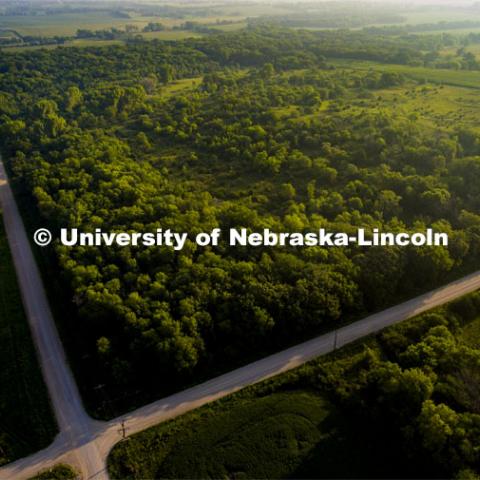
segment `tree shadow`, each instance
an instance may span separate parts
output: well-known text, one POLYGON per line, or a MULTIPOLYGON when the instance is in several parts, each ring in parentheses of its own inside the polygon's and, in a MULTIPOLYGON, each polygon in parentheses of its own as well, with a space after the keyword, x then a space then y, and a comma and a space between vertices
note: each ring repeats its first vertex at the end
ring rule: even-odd
POLYGON ((352 418, 349 418, 341 412, 333 410, 318 427, 324 434, 324 436, 289 476, 289 478, 300 479, 326 478, 331 479, 357 479, 361 478, 376 479, 386 479, 427 478, 433 474, 427 475, 423 467, 414 462, 407 459, 401 447, 392 435, 388 436, 374 428, 369 429, 365 426, 356 425, 352 418))

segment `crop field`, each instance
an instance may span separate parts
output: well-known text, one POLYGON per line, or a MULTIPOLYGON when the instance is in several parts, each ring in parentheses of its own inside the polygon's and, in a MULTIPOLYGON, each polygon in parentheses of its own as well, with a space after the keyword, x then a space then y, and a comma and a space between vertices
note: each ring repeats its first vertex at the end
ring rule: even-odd
MULTIPOLYGON (((0 29, 12 29, 23 35, 29 35, 49 37, 54 36, 72 36, 79 29, 101 30, 113 28, 124 29, 126 24, 137 26, 140 30, 150 22, 159 22, 170 28, 181 24, 187 21, 195 21, 223 31, 231 31, 244 28, 246 19, 264 16, 271 18, 288 15, 297 12, 291 5, 281 5, 253 4, 215 5, 211 10, 200 16, 192 15, 188 11, 189 4, 185 4, 187 11, 181 17, 146 16, 134 11, 125 11, 131 18, 121 18, 113 12, 103 10, 86 12, 64 12, 52 14, 0 16, 0 29), (224 25, 215 25, 221 21, 231 22, 224 25)), ((416 24, 459 21, 471 21, 480 20, 480 15, 464 9, 453 10, 439 8, 402 12, 401 17, 405 19, 406 24, 416 24)), ((465 33, 473 31, 480 31, 480 27, 463 29, 443 30, 455 33, 465 33)), ((180 38, 172 35, 168 40, 180 38)), ((311 26, 307 28, 316 29, 311 26)))
POLYGON ((220 25, 212 25, 211 28, 222 31, 227 32, 236 31, 234 30, 239 30, 246 27, 248 22, 242 21, 239 22, 236 22, 228 24, 220 25))
MULTIPOLYGON (((94 13, 85 13, 46 15, 4 16, 0 17, 0 29, 11 29, 22 35, 27 35, 47 37, 60 36, 74 36, 78 29, 100 30, 113 28, 124 29, 126 25, 135 25, 140 30, 150 22, 159 22, 169 28, 179 25, 187 21, 194 21, 209 25, 215 28, 229 30, 230 24, 216 26, 219 21, 236 22, 231 25, 243 26, 246 17, 228 14, 202 17, 186 16, 180 19, 173 18, 140 16, 132 14, 130 18, 119 18, 106 12, 98 12, 94 13)), ((185 38, 185 32, 165 31, 163 32, 151 32, 160 34, 159 38, 174 40, 185 38)), ((6 35, 7 31, 1 34, 6 35)), ((13 35, 9 32, 8 36, 13 35)))
MULTIPOLYGON (((61 47, 67 48, 68 47, 98 47, 114 45, 120 45, 125 44, 125 41, 120 39, 112 40, 90 39, 76 39, 68 41, 61 45, 52 44, 50 45, 32 45, 6 46, 1 48, 1 50, 7 53, 14 53, 24 51, 31 51, 43 49, 50 50, 61 47)), ((139 33, 144 38, 148 40, 154 40, 154 39, 170 41, 179 40, 187 38, 198 38, 203 36, 200 33, 183 30, 165 30, 167 31, 153 32, 139 33)))
POLYGON ((465 35, 471 33, 479 33, 480 31, 480 27, 455 28, 451 28, 439 27, 439 29, 434 31, 428 32, 419 32, 420 35, 436 34, 441 33, 449 33, 453 35, 465 35))
POLYGON ((181 40, 187 38, 198 38, 204 36, 200 33, 194 32, 186 30, 164 30, 166 31, 152 32, 146 32, 141 34, 144 39, 151 40, 157 39, 158 40, 181 40))
POLYGON ((334 60, 330 62, 337 66, 357 70, 375 70, 385 72, 399 73, 419 81, 426 81, 438 84, 480 89, 480 71, 462 71, 409 66, 407 65, 395 65, 383 64, 367 61, 334 60))
POLYGON ((22 35, 45 36, 73 36, 78 29, 88 29, 97 30, 114 28, 125 28, 126 24, 137 25, 140 29, 150 22, 159 21, 157 17, 149 17, 117 18, 104 12, 98 12, 94 14, 90 13, 63 14, 39 16, 8 16, 0 17, 0 27, 13 29, 22 35))
MULTIPOLYGON (((332 407, 321 396, 303 391, 279 393, 259 398, 235 398, 235 402, 229 401, 217 403, 136 436, 115 448, 110 459, 110 475, 114 478, 180 478, 190 478, 193 471, 200 478, 284 478, 293 474, 312 449, 320 443, 326 445, 334 441, 334 431, 331 426, 332 407), (121 460, 122 468, 116 463, 121 460)), ((327 472, 332 466, 327 463, 323 467, 327 472)))
POLYGON ((60 45, 53 44, 49 45, 36 45, 14 46, 10 46, 2 47, 1 51, 8 53, 13 53, 25 51, 31 51, 43 49, 52 50, 61 47, 95 47, 99 47, 113 45, 120 45, 125 43, 121 40, 107 40, 85 39, 76 39, 74 40, 65 42, 64 44, 60 45))
MULTIPOLYGON (((144 16, 138 12, 128 10, 122 11, 131 18, 123 18, 114 12, 102 9, 97 11, 93 10, 84 12, 58 12, 54 14, 10 15, 0 17, 0 29, 10 29, 17 32, 21 35, 27 35, 47 37, 58 36, 73 36, 78 29, 98 30, 115 28, 124 29, 126 25, 135 25, 140 30, 150 22, 161 23, 170 29, 187 21, 195 21, 225 31, 229 31, 244 27, 246 18, 267 15, 271 16, 282 15, 292 11, 291 8, 279 5, 253 4, 229 5, 216 5, 200 15, 192 14, 189 9, 192 5, 185 4, 185 13, 180 16, 144 16), (220 22, 231 22, 224 25, 220 22)), ((158 38, 163 38, 169 40, 176 40, 188 36, 183 32, 158 32, 158 38)), ((194 35, 188 34, 189 38, 194 35)))
POLYGON ((24 456, 46 446, 52 440, 56 430, 50 409, 45 386, 43 382, 32 342, 28 325, 23 312, 20 294, 18 290, 14 271, 2 223, 0 218, 0 346, 0 363, 2 367, 0 371, 0 379, 2 386, 0 390, 0 465, 24 456))
MULTIPOLYGON (((23 45, 15 46, 5 46, 1 48, 1 51, 7 53, 18 53, 26 51, 33 51, 43 49, 51 50, 59 47, 59 45, 53 44, 49 45, 29 45, 21 46, 23 45)), ((71 46, 67 44, 66 44, 63 46, 71 46)))
POLYGON ((459 9, 455 11, 451 8, 445 9, 437 6, 434 8, 426 8, 422 10, 411 12, 402 13, 402 17, 404 17, 407 24, 419 24, 434 23, 446 21, 473 21, 480 20, 480 14, 476 14, 471 11, 468 11, 464 9, 459 9))
POLYGON ((246 2, 242 4, 222 5, 219 8, 220 13, 225 16, 229 16, 238 18, 241 17, 252 17, 266 15, 264 16, 277 15, 284 15, 290 12, 295 11, 295 7, 293 8, 289 5, 261 3, 252 3, 250 4, 246 2))
MULTIPOLYGON (((119 18, 104 12, 97 13, 71 14, 62 14, 39 16, 6 16, 0 17, 0 29, 11 29, 16 31, 22 35, 26 35, 50 37, 57 36, 71 36, 75 35, 78 29, 98 30, 115 28, 124 29, 126 25, 135 25, 140 30, 150 22, 159 22, 170 28, 181 24, 187 21, 200 21, 207 24, 211 23, 214 27, 216 22, 227 21, 239 21, 238 17, 229 15, 223 16, 203 17, 199 18, 189 16, 182 19, 176 19, 160 17, 149 17, 132 15, 131 18, 119 18)), ((175 32, 166 31, 162 32, 151 32, 167 35, 173 35, 169 39, 177 39, 186 38, 181 34, 185 32, 175 32)))

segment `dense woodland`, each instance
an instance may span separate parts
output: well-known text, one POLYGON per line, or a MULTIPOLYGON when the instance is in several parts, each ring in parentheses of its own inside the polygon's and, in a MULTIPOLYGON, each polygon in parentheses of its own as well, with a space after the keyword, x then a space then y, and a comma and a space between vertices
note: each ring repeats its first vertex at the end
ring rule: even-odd
POLYGON ((480 133, 466 119, 447 126, 418 121, 418 115, 398 116, 394 110, 367 110, 386 90, 409 86, 411 95, 423 96, 425 87, 394 72, 352 71, 331 66, 332 58, 371 60, 392 64, 425 64, 427 52, 449 40, 445 37, 399 38, 359 32, 298 32, 260 26, 241 32, 173 43, 137 41, 128 45, 99 48, 41 50, 0 57, 0 112, 2 149, 20 193, 31 200, 25 211, 32 223, 53 228, 76 227, 83 231, 154 231, 159 228, 198 233, 215 227, 307 231, 325 228, 335 231, 352 231, 359 227, 379 227, 387 231, 420 231, 428 227, 450 234, 449 248, 228 248, 200 248, 190 241, 180 253, 168 248, 102 248, 53 246, 47 252, 47 279, 56 297, 64 300, 61 322, 70 340, 72 358, 91 407, 97 414, 110 415, 160 393, 185 385, 393 303, 473 269, 480 259, 480 133), (356 115, 346 110, 356 104, 356 115))
POLYGON ((451 305, 446 309, 426 314, 412 322, 388 330, 379 336, 379 348, 366 349, 361 353, 306 372, 305 379, 320 390, 328 391, 360 431, 370 430, 369 435, 374 443, 388 442, 389 454, 405 475, 411 477, 477 479, 480 472, 480 346, 478 334, 478 314, 480 307, 480 295, 476 293, 451 305))

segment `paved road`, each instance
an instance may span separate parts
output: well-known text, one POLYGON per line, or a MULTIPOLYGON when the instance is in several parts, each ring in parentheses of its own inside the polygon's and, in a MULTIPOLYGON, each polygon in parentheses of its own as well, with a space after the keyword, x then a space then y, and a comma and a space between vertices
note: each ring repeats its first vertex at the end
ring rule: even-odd
POLYGON ((35 454, 0 468, 0 480, 20 480, 28 478, 40 470, 59 462, 66 462, 78 467, 84 478, 107 479, 106 459, 110 450, 122 437, 121 423, 124 422, 127 436, 237 391, 244 387, 258 382, 301 365, 315 357, 331 352, 335 347, 340 347, 480 288, 480 272, 476 272, 457 281, 386 310, 306 342, 280 352, 148 405, 116 419, 106 422, 93 421, 84 410, 77 388, 71 373, 48 305, 40 276, 2 164, 0 159, 0 201, 25 307, 60 430, 59 434, 51 446, 35 454))

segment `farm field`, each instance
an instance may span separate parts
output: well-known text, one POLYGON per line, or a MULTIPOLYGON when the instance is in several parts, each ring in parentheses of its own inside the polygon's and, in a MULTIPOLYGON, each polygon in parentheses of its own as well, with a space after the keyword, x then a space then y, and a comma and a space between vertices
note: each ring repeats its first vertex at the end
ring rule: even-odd
POLYGON ((59 36, 71 36, 75 35, 78 29, 88 29, 97 30, 114 28, 125 28, 126 24, 137 25, 141 30, 147 23, 158 21, 158 17, 149 17, 117 18, 103 12, 79 14, 79 13, 38 16, 34 15, 30 16, 6 16, 0 17, 0 28, 7 28, 15 30, 22 35, 42 36, 46 37, 59 36))
POLYGON ((405 23, 414 25, 415 24, 421 24, 451 21, 473 21, 480 20, 480 12, 476 13, 463 8, 453 9, 455 8, 444 8, 436 6, 422 9, 418 9, 418 11, 401 13, 405 19, 405 23))
POLYGON ((3 226, 0 219, 0 364, 0 379, 2 386, 0 392, 0 465, 34 452, 48 445, 56 433, 56 426, 51 412, 46 389, 44 385, 26 319, 23 312, 21 300, 3 226))
MULTIPOLYGON (((170 28, 181 24, 187 21, 198 21, 202 23, 215 25, 217 21, 233 21, 238 22, 242 17, 227 15, 221 15, 210 17, 199 17, 187 16, 181 19, 175 19, 163 17, 148 17, 133 15, 129 18, 119 18, 105 12, 95 12, 97 13, 72 14, 68 13, 44 16, 0 16, 0 28, 16 30, 20 35, 26 35, 46 37, 61 36, 74 36, 78 29, 98 30, 115 28, 124 29, 127 24, 136 26, 140 30, 151 22, 159 22, 170 28)), ((153 32, 173 35, 168 40, 185 38, 181 32, 171 31, 164 32, 153 32)))
MULTIPOLYGON (((100 47, 114 45, 121 45, 125 44, 125 41, 120 39, 112 40, 90 39, 73 39, 75 40, 70 40, 60 45, 53 44, 49 45, 32 45, 6 46, 1 48, 1 50, 7 53, 12 53, 26 51, 32 51, 44 49, 51 50, 58 48, 62 48, 75 47, 79 48, 86 47, 100 47)), ((195 32, 180 30, 165 30, 167 31, 138 33, 146 40, 162 40, 171 41, 180 40, 188 38, 199 38, 203 36, 202 34, 195 32)))
MULTIPOLYGON (((67 12, 51 14, 31 15, 16 15, 0 16, 0 29, 17 31, 20 35, 47 37, 60 36, 73 36, 78 29, 98 30, 115 28, 124 29, 127 24, 135 26, 141 31, 143 27, 149 23, 161 23, 168 29, 188 21, 194 21, 221 30, 228 31, 241 28, 246 25, 245 21, 246 17, 255 17, 261 15, 271 15, 282 14, 289 11, 288 7, 263 5, 244 5, 240 6, 220 5, 214 8, 214 13, 202 15, 193 15, 188 12, 188 6, 185 14, 178 18, 174 16, 144 16, 134 11, 124 11, 129 17, 121 18, 113 12, 101 10, 81 13, 77 12, 71 13, 67 12), (224 25, 216 25, 222 21, 234 23, 224 25)), ((157 37, 148 33, 147 37, 163 38, 167 40, 178 40, 192 35, 186 35, 181 32, 165 31, 167 32, 150 32, 161 34, 157 37)))
POLYGON ((34 45, 16 46, 12 46, 2 47, 1 50, 6 53, 13 53, 25 51, 32 51, 44 49, 48 50, 52 50, 58 48, 79 47, 77 48, 86 47, 100 47, 114 45, 120 45, 125 43, 121 40, 112 40, 78 39, 73 40, 65 42, 64 44, 60 45, 53 44, 49 45, 34 45))
POLYGON ((180 40, 188 38, 199 38, 203 36, 201 33, 184 30, 164 30, 166 31, 152 32, 147 32, 141 33, 142 37, 147 40, 168 40, 166 41, 180 40))
MULTIPOLYGON (((144 26, 151 22, 158 22, 170 29, 187 21, 194 21, 221 31, 234 31, 245 27, 247 18, 265 17, 273 20, 277 17, 284 17, 296 11, 290 5, 274 4, 253 4, 232 5, 224 4, 209 7, 208 13, 200 15, 193 15, 189 13, 190 4, 184 4, 185 14, 178 17, 172 16, 151 16, 143 15, 133 10, 124 11, 129 17, 122 18, 116 12, 105 10, 101 8, 87 12, 56 12, 55 14, 17 15, 0 16, 0 29, 11 29, 21 35, 25 35, 45 37, 62 36, 73 36, 78 29, 99 30, 115 28, 124 29, 127 24, 135 26, 141 31, 144 26), (230 22, 224 25, 218 23, 223 21, 230 22)), ((480 15, 463 10, 456 12, 449 9, 439 9, 438 11, 423 10, 401 13, 402 23, 414 25, 425 23, 433 23, 449 21, 469 21, 480 20, 480 15)), ((149 32, 145 38, 158 38, 168 40, 175 40, 197 36, 191 33, 185 32, 164 31, 166 32, 149 32)), ((461 29, 443 30, 459 34, 480 31, 480 27, 461 29)), ((308 29, 314 30, 318 28, 309 24, 308 29)), ((328 29, 328 27, 322 26, 317 29, 328 29)))
POLYGON ((240 20, 248 17, 284 15, 293 11, 295 11, 295 7, 287 4, 275 3, 249 2, 251 3, 236 3, 228 4, 228 3, 217 5, 216 10, 226 19, 235 19, 240 20))
MULTIPOLYGON (((101 47, 115 45, 121 45, 125 44, 125 40, 110 40, 88 39, 75 39, 66 42, 60 45, 53 44, 49 45, 39 45, 11 46, 1 47, 1 50, 6 53, 12 53, 26 51, 32 51, 44 49, 51 50, 58 48, 64 48, 75 47, 79 48, 86 47, 101 47)), ((204 35, 196 32, 181 30, 166 30, 168 31, 140 33, 140 35, 147 40, 159 40, 172 41, 190 38, 200 38, 204 35)))
POLYGON ((434 33, 438 34, 442 34, 442 33, 446 34, 459 35, 466 35, 472 33, 477 33, 477 35, 480 31, 480 27, 457 28, 451 28, 439 27, 438 30, 427 32, 418 32, 418 34, 422 35, 426 35, 434 33))
POLYGON ((248 24, 244 21, 239 21, 241 22, 235 22, 230 24, 220 25, 211 25, 210 29, 211 28, 222 31, 227 32, 238 30, 245 28, 248 24))
MULTIPOLYGON (((305 391, 291 391, 262 396, 243 394, 183 416, 178 419, 134 437, 114 450, 110 458, 110 475, 114 478, 187 478, 193 475, 203 477, 284 478, 292 475, 312 450, 321 444, 327 449, 340 440, 335 438, 334 418, 336 417, 334 409, 321 395, 305 391)), ((323 466, 323 472, 333 474, 338 457, 334 455, 323 466)), ((347 473, 348 460, 341 472, 347 473)))
POLYGON ((356 70, 374 70, 402 74, 419 81, 426 81, 434 83, 464 87, 476 89, 480 89, 480 72, 476 71, 464 71, 418 67, 403 65, 399 65, 381 64, 376 62, 368 61, 334 59, 330 62, 336 66, 356 70))

